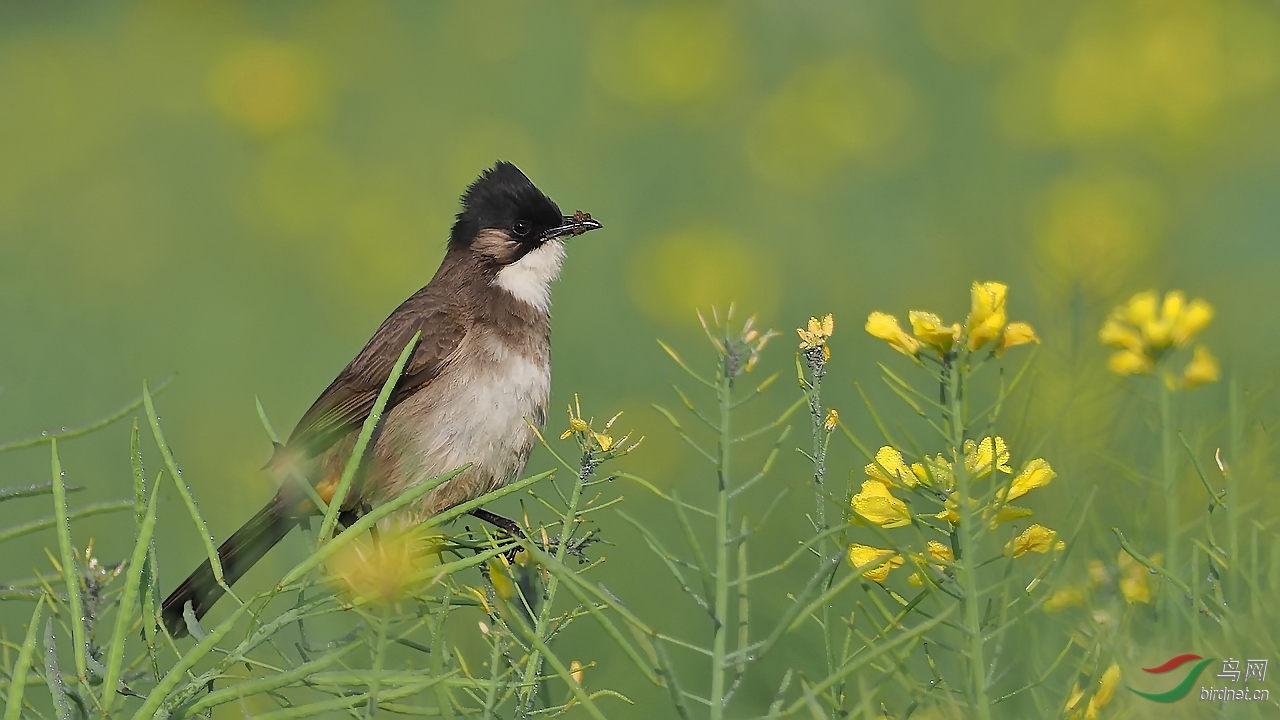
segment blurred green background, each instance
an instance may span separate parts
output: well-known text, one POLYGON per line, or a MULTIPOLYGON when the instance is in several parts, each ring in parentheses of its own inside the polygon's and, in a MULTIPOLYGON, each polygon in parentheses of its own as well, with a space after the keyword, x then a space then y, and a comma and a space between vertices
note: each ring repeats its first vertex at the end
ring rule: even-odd
MULTIPOLYGON (((693 358, 702 339, 692 310, 733 301, 781 332, 757 372, 791 369, 794 329, 812 314, 835 313, 834 363, 825 398, 858 433, 877 441, 856 400, 855 379, 888 410, 874 364, 891 353, 860 330, 868 311, 926 308, 960 320, 973 279, 1009 282, 1011 319, 1032 321, 1044 339, 1023 434, 1059 469, 1062 506, 1082 488, 1099 485, 1098 556, 1115 557, 1107 529, 1117 511, 1155 496, 1106 469, 1145 415, 1127 387, 1106 374, 1095 331, 1110 307, 1139 289, 1180 287, 1219 309, 1206 340, 1251 393, 1273 381, 1280 326, 1280 16, 1273 2, 979 2, 491 3, 139 3, 74 5, 3 0, 0 12, 0 439, 99 418, 137 395, 142 379, 178 378, 158 401, 169 438, 215 536, 226 536, 274 491, 262 467, 270 448, 253 410, 256 395, 284 433, 392 308, 433 274, 462 188, 497 158, 513 160, 567 211, 590 210, 607 228, 573 243, 554 301, 554 409, 581 393, 588 413, 613 415, 648 439, 626 465, 664 487, 707 487, 712 481, 649 403, 674 401, 666 386, 677 374, 653 340, 660 336, 693 358)), ((89 486, 76 502, 128 496, 127 423, 63 449, 70 482, 89 486)), ((659 569, 626 526, 611 521, 604 579, 642 609, 661 608, 661 594, 635 576, 659 569)), ((162 497, 160 558, 168 587, 202 552, 173 491, 162 497)), ((789 453, 774 482, 793 489, 776 540, 782 550, 803 534, 805 463, 789 453)), ((123 516, 87 519, 76 529, 111 559, 132 541, 123 516)), ((46 568, 48 535, 7 544, 0 578, 46 568)), ((46 450, 0 456, 0 485, 46 480, 46 450)), ((0 525, 48 513, 44 501, 5 505, 0 525)), ((1197 392, 1191 410, 1221 412, 1222 385, 1197 392)), ((838 477, 864 461, 844 445, 834 451, 838 477)), ((277 577, 300 542, 246 582, 277 577)), ((638 516, 651 507, 633 487, 618 486, 638 516)), ((795 398, 784 381, 761 417, 795 398)), ((693 608, 670 623, 707 624, 693 608)), ((0 607, 6 622, 30 610, 0 607)))

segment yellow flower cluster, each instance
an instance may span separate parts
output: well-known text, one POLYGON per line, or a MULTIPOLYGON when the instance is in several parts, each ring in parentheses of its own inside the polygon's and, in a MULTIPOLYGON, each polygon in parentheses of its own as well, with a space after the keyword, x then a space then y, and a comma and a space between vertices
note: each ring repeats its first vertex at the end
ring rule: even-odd
MULTIPOLYGON (((862 490, 853 497, 853 508, 860 517, 883 527, 899 527, 911 522, 904 502, 890 494, 890 488, 924 486, 950 492, 954 486, 953 466, 940 454, 934 457, 926 456, 921 461, 908 465, 899 451, 891 446, 883 446, 877 452, 875 460, 864 467, 868 479, 862 483, 862 490)), ((964 446, 964 467, 974 479, 981 479, 991 474, 994 469, 1006 474, 1013 474, 1008 449, 1003 437, 985 437, 980 441, 967 440, 964 446)), ((1056 473, 1044 458, 1036 458, 1027 463, 1012 480, 1006 497, 1002 489, 998 494, 1006 503, 1022 497, 1032 490, 1048 485, 1056 477, 1056 473)), ((1026 509, 1012 508, 1018 514, 996 516, 999 522, 1031 514, 1026 509)), ((956 522, 957 515, 953 509, 947 509, 936 517, 956 522)), ((1002 512, 1010 511, 1011 506, 1006 505, 1002 512)))
MULTIPOLYGON (((851 499, 855 521, 890 529, 911 525, 915 521, 910 506, 893 491, 926 490, 930 497, 946 497, 943 510, 932 516, 956 526, 960 521, 958 500, 954 497, 955 473, 953 465, 941 455, 922 457, 920 462, 908 464, 899 449, 884 445, 877 451, 874 461, 864 467, 866 478, 851 499)), ((994 526, 1033 514, 1030 509, 1009 504, 1034 490, 1049 485, 1057 474, 1045 459, 1038 457, 1026 463, 1016 475, 1010 463, 1010 451, 1003 438, 998 436, 965 441, 963 465, 968 475, 977 480, 999 473, 1013 476, 1005 489, 1002 482, 992 506, 976 510, 994 526)), ((1010 542, 1006 550, 1016 558, 1031 552, 1043 553, 1065 547, 1053 531, 1036 523, 1010 542)), ((948 563, 953 559, 950 547, 936 541, 929 544, 929 556, 948 563)), ((882 574, 886 576, 892 568, 885 566, 882 574)), ((913 576, 912 583, 920 582, 913 576)), ((867 577, 875 579, 870 572, 867 577)))
POLYGON ((1064 713, 1070 713, 1069 720, 1097 720, 1101 710, 1111 703, 1119 683, 1121 674, 1119 665, 1113 663, 1103 674, 1093 695, 1085 707, 1079 707, 1086 691, 1077 684, 1073 690, 1064 709, 1064 713))
POLYGON ((829 360, 831 355, 827 340, 832 336, 834 329, 833 315, 829 313, 821 320, 811 317, 806 328, 796 329, 801 340, 800 347, 801 351, 807 351, 821 349, 824 361, 829 360))
POLYGON ((971 289, 971 308, 963 326, 959 323, 947 324, 937 315, 931 312, 912 310, 907 314, 912 330, 908 334, 893 315, 877 311, 869 315, 865 328, 869 334, 885 341, 896 350, 910 356, 917 356, 922 348, 928 348, 936 352, 939 357, 946 357, 957 347, 967 347, 969 351, 976 351, 993 342, 992 351, 998 357, 1012 347, 1041 341, 1028 323, 1007 321, 1006 308, 1007 286, 997 282, 975 282, 971 289))
MULTIPOLYGON (((927 544, 927 555, 933 560, 944 563, 950 563, 954 562, 954 551, 950 546, 936 540, 929 540, 927 544)), ((924 580, 920 572, 915 572, 908 578, 908 582, 913 585, 919 587, 924 585, 924 580)), ((934 567, 940 571, 944 569, 944 565, 934 563, 934 567)))
MULTIPOLYGON (((1173 350, 1187 347, 1196 336, 1204 330, 1213 319, 1215 309, 1199 297, 1188 302, 1181 291, 1167 292, 1162 300, 1153 290, 1135 294, 1126 304, 1116 307, 1099 330, 1099 338, 1103 343, 1118 349, 1108 360, 1108 367, 1118 375, 1135 375, 1151 373, 1159 362, 1173 350)), ((1181 385, 1187 390, 1219 379, 1219 363, 1204 345, 1197 345, 1191 359, 1182 372, 1181 385)))
MULTIPOLYGON (((755 316, 750 316, 744 324, 741 336, 741 342, 748 354, 748 359, 744 369, 750 373, 759 361, 760 354, 770 339, 778 334, 769 329, 763 332, 754 328, 755 316)), ((703 323, 705 329, 705 320, 703 323)), ((827 354, 829 359, 829 350, 827 354)))
POLYGON ((630 437, 630 433, 619 439, 615 439, 609 434, 614 424, 622 413, 618 413, 608 420, 601 432, 595 431, 592 426, 594 420, 584 420, 581 416, 580 401, 575 393, 574 404, 568 408, 569 426, 560 437, 562 441, 575 435, 579 436, 585 450, 596 448, 601 452, 608 453, 616 450, 618 454, 626 454, 639 445, 639 440, 630 447, 624 447, 630 437))
MULTIPOLYGON (((1101 599, 1118 596, 1130 605, 1141 604, 1151 604, 1156 583, 1155 577, 1148 568, 1130 557, 1127 552, 1120 550, 1114 566, 1109 566, 1101 560, 1092 560, 1087 567, 1087 581, 1059 588, 1043 605, 1044 612, 1056 612, 1071 607, 1082 606, 1092 602, 1095 616, 1111 613, 1102 610, 1096 603, 1101 599)), ((1157 565, 1162 564, 1162 554, 1156 553, 1150 560, 1157 565)))
POLYGON ((1119 576, 1117 583, 1119 590, 1128 604, 1150 604, 1152 600, 1152 594, 1153 576, 1147 568, 1133 559, 1128 553, 1121 551, 1118 556, 1117 565, 1119 576))

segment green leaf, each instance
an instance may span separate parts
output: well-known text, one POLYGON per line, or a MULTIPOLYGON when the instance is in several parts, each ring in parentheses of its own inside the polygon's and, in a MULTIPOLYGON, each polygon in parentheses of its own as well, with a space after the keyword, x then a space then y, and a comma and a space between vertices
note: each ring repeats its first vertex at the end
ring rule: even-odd
POLYGON ((31 666, 36 643, 38 630, 45 602, 43 594, 38 601, 30 621, 25 638, 19 652, 16 662, 11 670, 11 679, 6 701, 4 720, 18 720, 21 715, 28 670, 31 666))
MULTIPOLYGON (((67 507, 63 474, 56 439, 51 442, 53 496, 57 521, 57 531, 61 569, 67 589, 69 618, 73 636, 73 655, 77 676, 83 682, 87 681, 87 658, 88 648, 81 593, 79 572, 71 537, 70 519, 67 507)), ((85 693, 90 692, 84 683, 85 693)))
MULTIPOLYGON (((115 690, 119 681, 124 651, 127 640, 127 632, 133 617, 132 612, 138 596, 156 522, 156 499, 159 494, 159 476, 146 504, 143 519, 128 567, 124 589, 117 606, 114 628, 108 650, 105 676, 103 686, 103 714, 109 716, 118 694, 115 690)), ((155 617, 144 614, 142 620, 144 624, 154 623, 155 617)))

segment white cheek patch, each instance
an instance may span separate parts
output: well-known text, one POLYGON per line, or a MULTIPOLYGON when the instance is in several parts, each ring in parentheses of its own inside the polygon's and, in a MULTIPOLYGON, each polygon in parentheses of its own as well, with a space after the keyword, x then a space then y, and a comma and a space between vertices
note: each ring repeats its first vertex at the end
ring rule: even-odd
POLYGON ((515 298, 543 311, 548 311, 550 303, 550 286, 557 278, 561 269, 565 253, 564 246, 560 240, 554 239, 546 242, 538 248, 531 251, 518 261, 499 270, 492 284, 502 289, 515 298))

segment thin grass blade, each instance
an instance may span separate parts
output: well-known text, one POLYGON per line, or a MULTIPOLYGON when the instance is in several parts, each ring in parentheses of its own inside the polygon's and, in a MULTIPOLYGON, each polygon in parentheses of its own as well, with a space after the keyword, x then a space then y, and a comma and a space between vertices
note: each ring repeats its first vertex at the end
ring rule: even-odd
POLYGON ((336 524, 338 514, 363 460, 366 450, 375 430, 380 422, 384 411, 392 393, 421 338, 421 331, 417 331, 402 350, 387 379, 383 385, 368 416, 362 426, 358 437, 330 503, 326 508, 316 543, 323 544, 330 537, 336 524))

